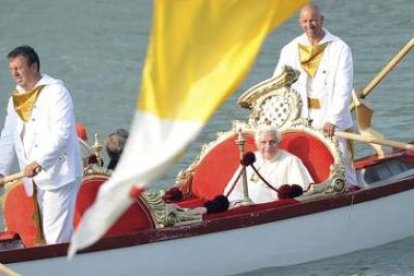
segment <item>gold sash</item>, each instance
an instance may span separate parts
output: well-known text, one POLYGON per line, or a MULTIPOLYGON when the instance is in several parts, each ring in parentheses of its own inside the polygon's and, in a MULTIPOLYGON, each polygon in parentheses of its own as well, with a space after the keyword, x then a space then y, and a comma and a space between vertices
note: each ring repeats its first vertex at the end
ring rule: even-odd
POLYGON ((26 93, 19 93, 15 90, 12 94, 13 103, 15 111, 24 122, 28 121, 30 117, 38 96, 44 87, 46 85, 40 85, 30 92, 26 93))
POLYGON ((314 77, 316 73, 321 59, 323 55, 323 53, 327 45, 327 43, 323 43, 325 44, 311 46, 313 45, 306 46, 301 44, 298 44, 300 62, 304 71, 311 77, 314 77))
POLYGON ((308 97, 308 108, 311 109, 320 109, 321 107, 320 102, 318 98, 312 98, 308 97))

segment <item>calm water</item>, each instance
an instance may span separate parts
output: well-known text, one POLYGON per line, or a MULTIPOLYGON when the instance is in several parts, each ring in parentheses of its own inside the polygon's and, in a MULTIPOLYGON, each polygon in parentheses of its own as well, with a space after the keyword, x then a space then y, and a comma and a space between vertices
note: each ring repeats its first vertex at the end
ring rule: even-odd
MULTIPOLYGON (((118 127, 128 128, 135 110, 135 105, 150 27, 152 2, 148 1, 73 0, 69 1, 27 0, 14 1, 0 0, 0 56, 5 56, 11 48, 19 44, 29 44, 38 50, 44 72, 64 80, 71 92, 75 105, 77 120, 87 126, 90 136, 97 131, 103 137, 118 127)), ((414 23, 414 2, 410 0, 379 1, 375 0, 328 0, 319 2, 326 18, 326 27, 332 32, 342 37, 352 47, 355 66, 355 89, 362 89, 405 43, 413 37, 414 23)), ((414 275, 414 237, 399 242, 364 251, 307 264, 283 268, 270 268, 241 275, 414 275)), ((234 103, 240 93, 254 84, 267 78, 272 74, 281 47, 301 32, 296 23, 298 17, 293 17, 270 36, 249 75, 241 87, 214 116, 200 137, 189 149, 184 158, 155 185, 164 186, 171 184, 177 171, 187 166, 196 155, 201 145, 213 139, 217 130, 229 130, 232 119, 245 119, 248 114, 234 103)), ((369 97, 369 101, 375 109, 374 126, 388 138, 403 141, 413 141, 412 107, 414 101, 413 54, 405 59, 401 64, 369 97)), ((13 84, 9 75, 7 61, 4 57, 0 67, 0 125, 4 121, 6 103, 13 84)), ((359 155, 365 154, 368 150, 359 145, 359 155)))

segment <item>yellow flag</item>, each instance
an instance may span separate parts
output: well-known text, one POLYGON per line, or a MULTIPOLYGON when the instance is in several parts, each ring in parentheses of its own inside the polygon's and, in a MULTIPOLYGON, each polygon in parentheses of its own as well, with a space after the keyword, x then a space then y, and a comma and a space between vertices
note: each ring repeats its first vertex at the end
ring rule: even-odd
POLYGON ((249 70, 267 34, 276 26, 280 24, 307 1, 277 0, 170 0, 170 1, 155 1, 155 14, 148 55, 145 65, 140 99, 138 105, 141 111, 151 113, 160 118, 190 120, 207 121, 212 114, 229 95, 235 91, 249 70))
POLYGON ((128 195, 132 187, 136 186, 142 189, 152 181, 161 175, 175 159, 199 133, 206 122, 231 93, 235 91, 249 70, 267 34, 276 26, 280 24, 303 5, 308 0, 155 0, 152 33, 144 69, 138 106, 125 150, 112 176, 101 188, 94 204, 85 214, 72 239, 69 254, 73 255, 78 249, 84 248, 96 242, 129 206, 134 202, 128 195))

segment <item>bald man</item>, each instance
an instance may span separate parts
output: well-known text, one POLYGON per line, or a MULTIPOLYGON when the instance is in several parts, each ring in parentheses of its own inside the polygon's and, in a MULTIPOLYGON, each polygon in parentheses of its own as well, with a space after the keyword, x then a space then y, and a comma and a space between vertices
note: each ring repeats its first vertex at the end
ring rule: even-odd
MULTIPOLYGON (((274 72, 274 76, 279 75, 286 64, 300 71, 299 80, 291 87, 299 92, 303 102, 301 116, 310 120, 313 127, 323 129, 330 137, 334 135, 336 129, 345 130, 351 129, 353 125, 351 113, 348 107, 351 101, 353 85, 353 64, 351 50, 345 42, 332 34, 324 28, 324 17, 320 11, 319 7, 314 4, 308 4, 301 9, 299 23, 304 33, 282 48, 279 61, 274 72)), ((348 144, 344 139, 339 139, 341 150, 343 154, 343 161, 346 168, 346 179, 349 184, 357 184, 355 171, 353 167, 348 144)))

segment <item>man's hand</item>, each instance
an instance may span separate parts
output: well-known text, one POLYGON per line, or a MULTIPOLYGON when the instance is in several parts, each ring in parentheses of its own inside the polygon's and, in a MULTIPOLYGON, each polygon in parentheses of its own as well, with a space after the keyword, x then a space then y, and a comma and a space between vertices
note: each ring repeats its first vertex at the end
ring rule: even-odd
POLYGON ((335 125, 327 122, 327 123, 324 124, 323 129, 329 137, 330 137, 334 136, 336 127, 335 125))
POLYGON ((23 169, 24 177, 28 177, 30 178, 36 176, 41 170, 41 166, 36 162, 32 162, 23 169))

